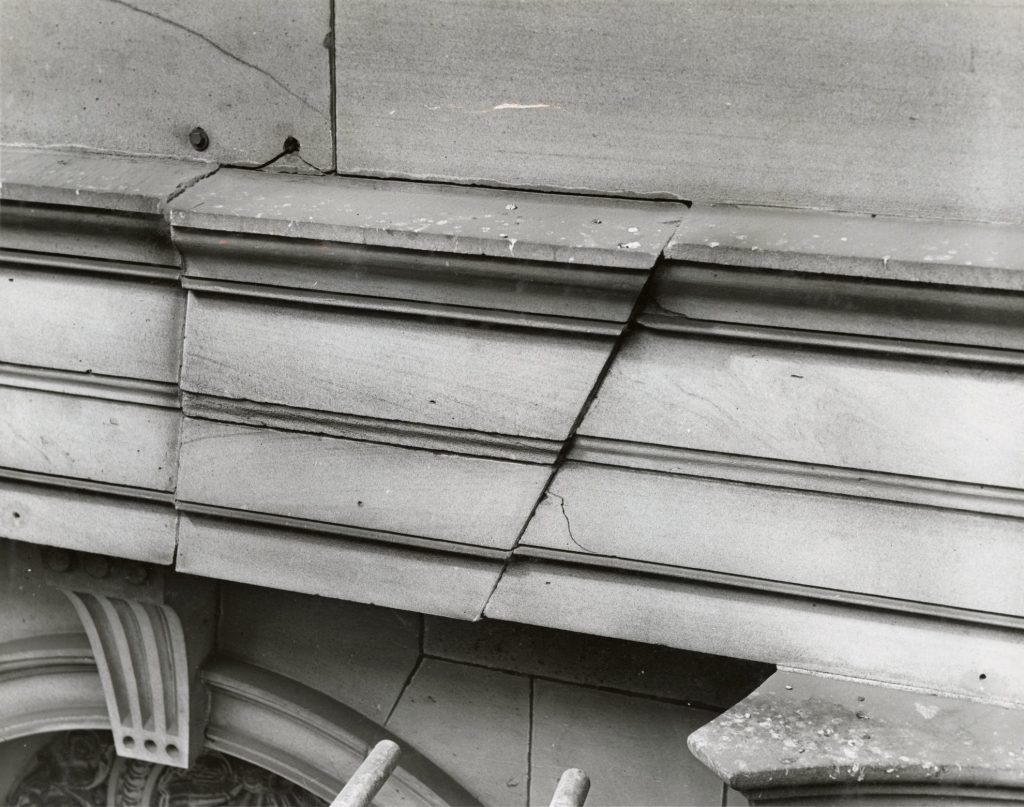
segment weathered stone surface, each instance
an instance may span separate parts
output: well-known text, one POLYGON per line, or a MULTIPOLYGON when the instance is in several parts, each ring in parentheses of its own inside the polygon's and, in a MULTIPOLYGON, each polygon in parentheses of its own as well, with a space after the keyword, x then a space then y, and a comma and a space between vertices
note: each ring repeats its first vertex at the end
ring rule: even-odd
POLYGON ((262 164, 280 154, 288 137, 298 138, 301 157, 327 170, 333 163, 332 149, 329 50, 323 46, 330 29, 330 0, 309 0, 284 4, 266 0, 239 4, 207 3, 197 0, 80 1, 73 4, 4 0, 0 10, 3 26, 2 141, 10 143, 80 147, 112 152, 191 157, 244 165, 262 164), (199 153, 189 142, 189 132, 198 125, 208 133, 209 148, 199 153))
MULTIPOLYGON (((956 285, 828 274, 828 258, 808 257, 804 264, 809 271, 794 272, 711 263, 667 261, 658 269, 643 320, 652 326, 683 331, 774 339, 792 344, 811 343, 865 350, 880 346, 906 354, 1021 366, 1024 360, 1024 295, 1017 291, 984 287, 998 281, 1011 286, 1024 276, 1015 270, 980 270, 974 275, 943 270, 956 285), (871 342, 871 338, 900 340, 896 343, 871 342)), ((801 255, 794 255, 794 265, 801 265, 801 255)))
POLYGON ((36 544, 162 564, 173 563, 176 548, 177 514, 169 503, 158 503, 44 484, 27 484, 0 478, 0 537, 36 544))
POLYGON ((684 218, 665 251, 667 258, 738 266, 932 284, 958 285, 1019 291, 1024 290, 1024 228, 1012 225, 873 217, 814 211, 797 211, 777 208, 697 205, 684 218))
POLYGON ((10 386, 0 386, 0 410, 5 414, 0 429, 0 466, 24 471, 70 477, 162 491, 173 491, 175 484, 180 413, 170 408, 142 405, 129 401, 104 400, 10 386))
POLYGON ((419 656, 421 618, 418 614, 371 607, 349 602, 233 584, 222 586, 219 649, 222 654, 277 672, 327 694, 381 724, 388 716, 419 656))
POLYGON ((652 700, 540 680, 535 682, 531 763, 531 804, 546 804, 563 770, 572 767, 581 768, 591 776, 591 789, 586 801, 587 807, 613 807, 617 805, 704 805, 721 804, 722 784, 685 751, 685 736, 711 718, 712 713, 652 700))
POLYGON ((568 436, 614 345, 611 338, 583 338, 551 331, 485 327, 437 318, 392 316, 325 307, 301 308, 268 300, 195 294, 189 298, 181 386, 189 392, 367 417, 560 441, 568 436))
POLYGON ((181 361, 180 344, 185 305, 184 294, 169 284, 156 284, 150 279, 116 279, 84 273, 72 274, 12 261, 0 268, 0 361, 18 365, 61 369, 105 375, 177 383, 181 361))
POLYGON ((912 1, 878 4, 868 14, 859 0, 829 3, 661 2, 646 0, 570 3, 379 2, 361 0, 337 4, 337 163, 343 172, 636 193, 673 193, 689 199, 968 219, 1020 221, 1024 207, 1024 133, 1016 125, 1024 108, 1021 85, 1023 7, 992 2, 923 6, 912 1))
POLYGON ((450 774, 484 803, 490 805, 526 805, 529 787, 530 684, 528 678, 427 658, 419 667, 387 724, 388 728, 450 774))
POLYGON ((643 330, 627 338, 579 430, 582 434, 653 444, 1013 488, 1024 488, 1024 431, 1019 428, 1024 412, 1024 390, 1017 370, 910 359, 892 353, 842 352, 819 347, 726 340, 643 330))
POLYGON ((358 602, 465 619, 477 619, 502 568, 499 560, 449 554, 429 548, 396 545, 384 542, 349 539, 342 535, 313 533, 303 530, 264 526, 185 514, 180 520, 176 569, 185 573, 358 602))
POLYGON ((521 537, 520 545, 647 561, 687 569, 704 569, 757 578, 1024 617, 1024 592, 1020 585, 1020 570, 1024 565, 1021 520, 907 504, 759 485, 650 472, 571 461, 560 467, 521 537))
POLYGON ((185 501, 387 532, 494 549, 511 549, 549 475, 549 467, 411 449, 358 440, 347 440, 187 418, 182 427, 182 453, 177 496, 185 501))
POLYGON ((851 788, 883 784, 909 789, 924 785, 953 785, 1024 788, 1024 711, 924 693, 780 670, 741 703, 695 733, 688 742, 695 755, 736 789, 761 796, 774 789, 831 786, 851 788))
POLYGON ((189 160, 178 160, 116 156, 84 152, 61 151, 4 145, 0 150, 0 197, 4 200, 81 207, 93 207, 132 213, 156 214, 160 211, 164 202, 178 190, 212 173, 217 167, 189 160))
POLYGON ((950 620, 947 611, 928 616, 868 606, 844 592, 788 587, 736 576, 716 583, 715 575, 694 570, 678 570, 672 579, 666 567, 600 557, 583 566, 589 555, 549 555, 549 560, 514 558, 485 607, 487 617, 675 647, 801 668, 924 687, 964 695, 1024 704, 1024 646, 1016 619, 1006 626, 991 626, 950 620))
POLYGON ((186 227, 496 257, 634 268, 652 267, 686 210, 683 205, 567 196, 340 177, 313 177, 224 170, 181 195, 170 205, 172 225, 186 227))
POLYGON ((83 634, 81 622, 67 598, 58 590, 44 581, 38 571, 33 575, 37 551, 30 545, 10 540, 0 540, 0 566, 4 571, 0 578, 0 647, 7 643, 9 649, 15 642, 56 634, 83 634))
POLYGON ((427 654, 521 673, 726 708, 743 697, 775 669, 769 665, 724 658, 659 646, 495 620, 468 622, 428 616, 425 622, 424 650, 427 654))

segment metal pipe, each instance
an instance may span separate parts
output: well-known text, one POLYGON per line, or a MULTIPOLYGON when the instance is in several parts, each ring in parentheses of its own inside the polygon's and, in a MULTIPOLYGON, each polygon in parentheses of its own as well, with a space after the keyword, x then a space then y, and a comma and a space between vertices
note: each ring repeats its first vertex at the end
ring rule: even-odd
POLYGON ((560 778, 554 794, 550 803, 550 807, 583 807, 590 788, 590 780, 588 776, 582 769, 572 768, 564 771, 560 778))
POLYGON ((332 802, 330 807, 370 807, 374 798, 385 783, 397 765, 401 750, 397 744, 389 740, 382 740, 371 751, 332 802))

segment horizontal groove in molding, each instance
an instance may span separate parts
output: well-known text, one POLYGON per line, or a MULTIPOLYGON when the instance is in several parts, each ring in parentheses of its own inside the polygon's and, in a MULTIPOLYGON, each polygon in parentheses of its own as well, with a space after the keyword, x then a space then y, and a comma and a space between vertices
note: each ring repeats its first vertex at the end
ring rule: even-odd
POLYGON ((120 261, 4 249, 0 249, 0 267, 12 266, 31 269, 76 272, 128 277, 167 282, 178 284, 181 270, 175 266, 152 265, 120 261))
POLYGON ((96 664, 92 649, 84 633, 70 633, 28 637, 0 642, 0 676, 23 670, 30 670, 50 664, 61 666, 79 666, 95 670, 96 664))
POLYGON ((478 619, 505 563, 501 560, 420 548, 412 546, 351 539, 345 536, 309 532, 275 526, 231 521, 182 512, 175 569, 184 573, 394 608, 463 619, 478 619))
POLYGON ((578 431, 590 436, 744 456, 755 456, 1024 490, 1024 432, 1016 427, 1024 410, 1024 376, 1020 368, 935 361, 883 354, 713 337, 701 332, 684 335, 639 328, 626 339, 578 431))
POLYGON ((14 250, 162 266, 173 268, 180 265, 180 257, 172 246, 167 222, 159 215, 128 213, 92 208, 54 206, 4 201, 0 206, 3 226, 0 230, 0 249, 14 250))
POLYGON ((1024 351, 1024 293, 980 288, 901 282, 690 263, 666 262, 656 270, 652 297, 660 308, 688 319, 878 337, 1024 351))
POLYGON ((398 315, 455 320, 514 328, 525 328, 603 336, 618 337, 624 325, 594 320, 539 315, 506 311, 479 309, 433 303, 378 298, 223 281, 213 281, 186 276, 182 280, 183 287, 195 293, 217 294, 231 296, 251 297, 283 303, 374 311, 398 315))
POLYGON ((407 447, 241 425, 187 417, 182 426, 177 499, 252 513, 260 513, 433 540, 504 550, 511 549, 550 476, 550 466, 420 450, 407 447))
POLYGON ((267 300, 189 293, 181 382, 184 390, 230 399, 259 401, 294 407, 476 431, 564 441, 595 383, 616 340, 610 337, 495 326, 446 320, 392 316, 376 312, 289 306, 267 300))
POLYGON ((30 543, 166 565, 173 563, 179 515, 169 500, 158 501, 153 497, 137 497, 134 490, 114 490, 96 485, 56 485, 52 479, 45 480, 20 478, 3 469, 0 473, 0 537, 30 543))
POLYGON ((224 169, 185 191, 168 205, 171 226, 350 243, 494 257, 644 269, 652 267, 687 210, 682 203, 642 201, 352 177, 328 176, 318 177, 224 169))
POLYGON ((244 525, 268 526, 305 533, 316 534, 323 536, 337 536, 358 541, 416 548, 433 552, 484 558, 497 561, 504 561, 510 556, 510 552, 486 547, 363 528, 307 519, 261 513, 205 504, 178 499, 174 504, 179 511, 230 521, 235 527, 244 529, 244 525))
POLYGON ((10 263, 0 268, 0 362, 130 379, 177 383, 181 361, 181 337, 187 296, 176 283, 135 276, 56 271, 10 263))
POLYGON ((179 410, 160 406, 142 405, 126 401, 92 398, 0 385, 0 465, 26 471, 163 491, 174 491, 175 483, 181 415, 179 410))
POLYGON ((1024 617, 984 612, 847 591, 836 590, 700 569, 687 568, 617 557, 573 552, 523 545, 514 550, 513 555, 549 561, 615 570, 626 573, 665 577, 730 589, 751 590, 775 595, 812 601, 835 603, 882 612, 895 612, 920 615, 949 621, 1007 628, 1024 631, 1024 617))
POLYGON ((710 205, 692 207, 664 251, 668 259, 888 280, 1024 291, 1024 226, 941 220, 925 220, 752 206, 710 205))
POLYGON ((556 460, 563 444, 559 441, 488 433, 314 410, 193 393, 182 392, 183 413, 189 417, 329 436, 457 454, 550 465, 556 460))
POLYGON ((41 391, 76 396, 175 409, 181 408, 177 384, 142 380, 0 363, 0 386, 41 391))
POLYGON ((0 467, 0 479, 55 488, 62 488, 71 490, 173 505, 174 501, 174 493, 76 478, 52 475, 15 469, 0 467))
POLYGON ((486 617, 642 642, 920 688, 998 702, 1024 704, 1024 645, 1021 628, 961 622, 901 611, 880 612, 836 600, 820 600, 641 572, 585 565, 518 555, 513 557, 485 608, 486 617))
POLYGON ((836 350, 918 358, 944 362, 1016 368, 1024 368, 1024 351, 1020 351, 856 335, 753 325, 732 324, 688 319, 679 315, 661 312, 655 307, 642 314, 638 319, 639 323, 652 330, 696 336, 801 346, 810 346, 836 350))
POLYGON ((1024 519, 1024 491, 999 487, 750 456, 737 455, 584 436, 577 436, 569 452, 568 459, 588 463, 630 468, 667 474, 715 479, 803 491, 811 491, 858 498, 866 498, 1013 517, 1024 519))
POLYGON ((628 468, 572 462, 561 465, 518 545, 602 556, 817 588, 946 606, 962 610, 1024 617, 1024 588, 1020 587, 1018 570, 1024 567, 1024 520, 1007 517, 689 476, 654 473, 628 468))
POLYGON ((615 322, 625 322, 650 270, 465 255, 303 239, 174 227, 173 242, 185 256, 188 277, 412 302, 439 303, 450 306, 615 322))

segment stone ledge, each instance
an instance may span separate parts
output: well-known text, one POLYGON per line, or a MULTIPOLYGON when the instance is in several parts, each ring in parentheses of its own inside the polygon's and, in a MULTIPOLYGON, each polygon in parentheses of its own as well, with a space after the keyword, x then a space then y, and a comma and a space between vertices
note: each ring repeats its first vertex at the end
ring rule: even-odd
POLYGON ((821 793, 823 788, 844 788, 846 798, 856 797, 858 789, 891 796, 893 792, 912 794, 919 788, 967 787, 1020 789, 1024 797, 1024 711, 963 699, 782 670, 727 712, 689 737, 691 751, 730 785, 757 803, 802 798, 801 789, 821 793))
POLYGON ((654 265, 686 209, 684 204, 637 201, 346 177, 315 177, 225 169, 182 194, 169 205, 171 226, 199 229, 516 259, 643 269, 654 265))
POLYGON ((798 272, 909 282, 1024 291, 1024 228, 1013 225, 899 218, 752 206, 707 205, 689 210, 663 254, 669 259, 798 272))
POLYGON ((207 163, 161 158, 130 157, 89 152, 74 152, 11 146, 3 146, 0 150, 0 179, 2 200, 67 206, 100 208, 138 214, 159 214, 167 199, 183 188, 215 172, 218 167, 207 163))

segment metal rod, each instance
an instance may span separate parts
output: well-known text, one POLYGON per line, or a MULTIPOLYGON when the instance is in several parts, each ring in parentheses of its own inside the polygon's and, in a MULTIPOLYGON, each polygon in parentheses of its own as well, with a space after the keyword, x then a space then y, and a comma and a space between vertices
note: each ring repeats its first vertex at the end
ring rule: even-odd
POLYGON ((382 740, 370 752, 329 807, 370 807, 374 798, 385 783, 397 765, 401 750, 397 744, 389 740, 382 740))
POLYGON ((550 807, 583 807, 590 788, 590 780, 588 776, 583 770, 575 768, 565 770, 560 778, 554 794, 550 803, 550 807))

